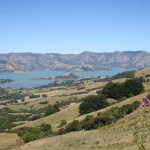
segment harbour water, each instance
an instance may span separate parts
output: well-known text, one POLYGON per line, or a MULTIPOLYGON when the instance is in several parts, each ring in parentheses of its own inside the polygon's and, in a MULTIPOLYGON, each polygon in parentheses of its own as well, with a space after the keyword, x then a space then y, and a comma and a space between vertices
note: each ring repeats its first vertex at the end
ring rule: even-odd
MULTIPOLYGON (((33 80, 33 78, 40 78, 49 76, 53 76, 64 75, 70 72, 60 71, 51 71, 53 70, 47 71, 40 70, 38 71, 34 71, 30 73, 18 73, 20 74, 12 73, 0 73, 0 79, 11 79, 15 81, 7 83, 1 84, 0 83, 0 87, 6 88, 7 87, 13 87, 17 88, 24 87, 29 87, 27 88, 35 87, 47 84, 52 82, 55 80, 33 80)), ((124 68, 114 68, 114 69, 107 71, 102 71, 84 72, 76 72, 72 73, 74 74, 81 78, 91 77, 104 76, 112 76, 118 73, 120 73, 126 71, 132 70, 134 69, 124 68)))

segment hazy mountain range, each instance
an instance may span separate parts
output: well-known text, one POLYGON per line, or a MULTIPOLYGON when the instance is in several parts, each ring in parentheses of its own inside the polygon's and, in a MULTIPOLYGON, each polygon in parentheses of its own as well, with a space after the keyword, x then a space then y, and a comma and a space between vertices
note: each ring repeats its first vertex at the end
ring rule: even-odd
POLYGON ((125 67, 123 68, 130 67, 149 67, 150 65, 150 53, 145 51, 129 51, 119 52, 119 51, 108 53, 100 53, 85 51, 85 52, 78 54, 63 54, 49 53, 45 54, 33 53, 18 53, 0 54, 0 72, 15 72, 39 70, 56 70, 77 71, 88 71, 103 70, 112 68, 117 67, 125 67))

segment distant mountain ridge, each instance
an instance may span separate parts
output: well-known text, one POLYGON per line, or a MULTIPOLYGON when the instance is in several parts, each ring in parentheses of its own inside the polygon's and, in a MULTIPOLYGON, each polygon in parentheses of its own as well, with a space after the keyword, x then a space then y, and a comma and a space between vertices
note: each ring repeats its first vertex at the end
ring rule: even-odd
POLYGON ((138 67, 150 67, 150 53, 145 51, 124 51, 122 52, 118 51, 109 53, 105 52, 101 53, 95 52, 86 51, 79 54, 65 54, 49 53, 45 54, 33 53, 16 53, 0 54, 0 72, 24 72, 36 70, 54 70, 75 71, 88 71, 105 70, 116 67, 127 67, 131 68, 138 67))

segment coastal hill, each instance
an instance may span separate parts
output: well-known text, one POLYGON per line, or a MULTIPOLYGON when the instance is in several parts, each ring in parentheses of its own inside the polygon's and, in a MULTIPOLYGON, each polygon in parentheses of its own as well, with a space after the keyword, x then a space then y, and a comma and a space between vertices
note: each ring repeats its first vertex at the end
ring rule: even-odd
POLYGON ((108 53, 100 53, 85 51, 85 52, 78 54, 63 54, 49 53, 45 54, 33 53, 18 53, 0 54, 0 72, 24 72, 36 70, 56 70, 77 71, 90 71, 103 70, 107 70, 114 67, 140 67, 138 68, 145 67, 149 67, 150 65, 150 53, 145 51, 129 51, 119 52, 119 51, 108 53))
POLYGON ((72 73, 67 73, 69 74, 55 76, 50 76, 38 78, 34 78, 33 80, 52 80, 50 79, 54 80, 65 79, 78 79, 79 77, 72 73))

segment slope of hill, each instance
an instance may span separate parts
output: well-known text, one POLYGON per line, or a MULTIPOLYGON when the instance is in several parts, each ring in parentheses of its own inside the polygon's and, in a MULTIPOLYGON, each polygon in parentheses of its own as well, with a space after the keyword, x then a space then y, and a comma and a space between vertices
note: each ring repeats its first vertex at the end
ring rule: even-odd
POLYGON ((27 53, 18 53, 0 54, 0 72, 8 71, 11 72, 25 71, 42 70, 47 70, 45 69, 53 70, 57 70, 78 71, 88 71, 109 69, 115 67, 143 67, 150 66, 150 53, 143 51, 129 51, 121 52, 103 53, 99 53, 89 52, 87 51, 80 54, 63 54, 49 53, 45 54, 27 53))
POLYGON ((144 69, 136 71, 135 76, 136 77, 146 77, 144 76, 149 75, 150 78, 150 68, 144 68, 144 69))
MULTIPOLYGON (((113 150, 111 149, 118 150, 122 149, 125 150, 134 150, 138 149, 136 141, 137 140, 136 133, 138 133, 138 128, 136 127, 141 125, 141 118, 143 111, 144 110, 140 107, 134 112, 132 114, 128 115, 114 124, 108 126, 102 127, 96 130, 86 131, 81 131, 69 133, 65 135, 58 136, 47 138, 31 142, 20 147, 19 149, 22 150, 29 150, 27 149, 35 150, 33 149, 40 150, 50 149, 53 150, 77 150, 75 149, 82 150, 91 150, 95 149, 96 150, 100 149, 105 150, 113 150)), ((147 136, 146 140, 147 150, 150 149, 150 137, 147 136)), ((150 135, 150 128, 148 125, 147 130, 147 135, 150 135)), ((150 120, 148 120, 147 124, 150 124, 150 120)), ((150 110, 149 108, 149 115, 150 118, 150 110)))
POLYGON ((124 105, 133 103, 135 101, 141 101, 142 99, 146 94, 147 93, 145 93, 140 95, 127 99, 126 100, 119 103, 117 103, 113 105, 97 111, 84 115, 79 116, 79 105, 80 103, 75 104, 71 105, 65 109, 61 110, 61 111, 49 116, 41 118, 37 120, 25 123, 25 124, 15 127, 14 129, 24 127, 36 127, 40 125, 42 123, 47 123, 52 125, 55 130, 59 124, 60 124, 61 120, 66 120, 68 123, 73 121, 75 119, 80 121, 84 119, 87 115, 92 115, 96 116, 99 112, 103 112, 107 111, 113 107, 117 106, 120 107, 124 105))
POLYGON ((10 146, 18 144, 17 143, 18 140, 19 142, 20 138, 17 136, 18 135, 13 133, 13 134, 4 133, 0 133, 0 149, 6 149, 10 146))
MULTIPOLYGON (((116 122, 106 126, 100 127, 98 130, 82 131, 68 133, 64 135, 50 137, 38 140, 25 144, 23 142, 20 138, 18 141, 14 141, 8 145, 10 149, 25 150, 31 149, 32 150, 36 149, 37 150, 44 150, 48 149, 55 150, 77 150, 75 149, 82 150, 91 150, 95 149, 96 150, 100 149, 105 150, 112 150, 110 149, 119 150, 121 149, 126 150, 131 150, 138 149, 136 141, 137 141, 137 133, 140 133, 140 129, 142 124, 143 109, 141 105, 140 107, 130 114, 125 116, 121 119, 116 122)), ((99 112, 103 113, 109 111, 111 108, 116 106, 120 108, 121 107, 128 104, 131 104, 136 101, 142 101, 142 98, 150 94, 150 81, 143 82, 143 84, 145 89, 145 93, 139 94, 141 95, 134 96, 105 108, 85 115, 79 115, 79 107, 80 103, 73 102, 68 104, 67 107, 62 107, 59 112, 46 117, 43 116, 42 118, 32 121, 25 122, 25 124, 18 126, 14 128, 29 127, 36 127, 43 123, 47 123, 52 125, 53 131, 57 131, 61 121, 65 120, 69 123, 75 120, 79 120, 80 121, 84 119, 87 115, 91 115, 96 116, 99 112)), ((86 82, 84 89, 80 90, 90 89, 94 90, 96 86, 97 87, 102 88, 108 82, 90 82, 86 82)), ((136 71, 135 76, 138 77, 144 76, 149 74, 150 68, 145 69, 136 71)), ((147 146, 145 147, 150 150, 150 137, 147 135, 146 142, 147 146)), ((148 119, 146 133, 149 135, 150 133, 150 120, 148 119)), ((52 96, 50 100, 49 98, 49 103, 52 104, 59 100, 57 96, 55 100, 52 96)), ((37 106, 43 99, 31 102, 26 105, 32 105, 34 102, 37 106)), ((69 87, 66 89, 68 93, 73 91, 75 87, 69 87)), ((117 80, 112 80, 112 82, 122 82, 126 79, 115 79, 117 80)), ((148 113, 148 118, 150 117, 150 108, 148 108, 148 113)), ((6 142, 0 140, 0 145, 6 142)), ((78 98, 82 95, 79 90, 78 98)), ((56 96, 60 92, 57 88, 56 96)), ((9 134, 5 136, 9 141, 9 134)), ((91 91, 85 94, 89 95, 91 91)), ((66 101, 69 100, 68 95, 66 101)), ((10 107, 15 105, 11 105, 7 107, 10 107)), ((62 98, 60 95, 60 101, 62 98)), ((18 138, 17 134, 15 137, 18 138)), ((2 106, 5 107, 7 106, 2 106)), ((5 138, 4 134, 3 135, 5 138)), ((10 138, 11 140, 11 135, 10 138)))

